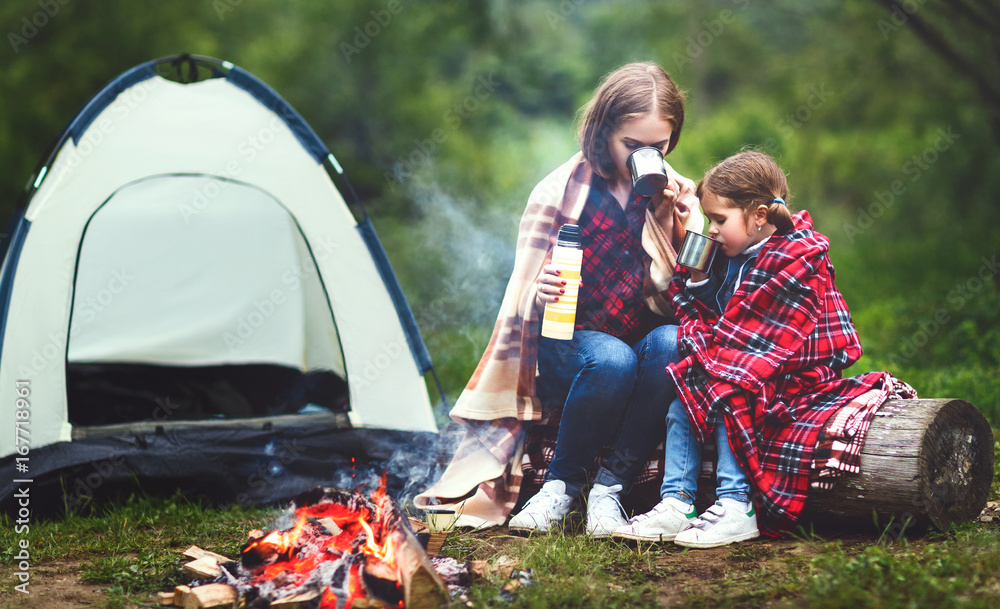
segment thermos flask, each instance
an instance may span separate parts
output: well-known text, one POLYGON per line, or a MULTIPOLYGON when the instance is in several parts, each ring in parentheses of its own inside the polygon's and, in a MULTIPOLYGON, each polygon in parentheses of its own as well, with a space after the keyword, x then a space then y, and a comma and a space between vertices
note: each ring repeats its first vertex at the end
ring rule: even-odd
POLYGON ((552 264, 558 267, 561 272, 559 276, 566 281, 565 292, 559 295, 559 301, 546 303, 542 322, 541 335, 553 339, 569 340, 573 338, 575 319, 580 283, 583 251, 581 247, 580 228, 573 224, 565 224, 560 228, 552 257, 552 264))

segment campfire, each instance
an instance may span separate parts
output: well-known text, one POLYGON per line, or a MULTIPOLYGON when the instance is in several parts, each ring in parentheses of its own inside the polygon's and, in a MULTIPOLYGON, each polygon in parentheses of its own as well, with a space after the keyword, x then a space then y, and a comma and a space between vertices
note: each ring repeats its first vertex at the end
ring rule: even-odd
POLYGON ((189 587, 180 585, 173 593, 161 593, 161 602, 186 607, 228 606, 267 609, 343 609, 365 607, 431 608, 447 606, 449 597, 447 590, 403 516, 385 490, 384 475, 379 489, 366 496, 360 492, 317 487, 297 496, 273 530, 251 532, 237 562, 193 547, 185 553, 196 560, 186 566, 186 571, 204 580, 189 587))

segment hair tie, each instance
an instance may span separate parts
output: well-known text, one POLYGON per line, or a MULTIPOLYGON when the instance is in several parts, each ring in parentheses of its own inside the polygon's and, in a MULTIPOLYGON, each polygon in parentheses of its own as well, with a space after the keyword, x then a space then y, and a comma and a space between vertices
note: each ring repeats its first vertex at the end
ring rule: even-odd
POLYGON ((779 203, 783 205, 787 205, 784 199, 780 197, 775 197, 772 202, 777 203, 779 203))

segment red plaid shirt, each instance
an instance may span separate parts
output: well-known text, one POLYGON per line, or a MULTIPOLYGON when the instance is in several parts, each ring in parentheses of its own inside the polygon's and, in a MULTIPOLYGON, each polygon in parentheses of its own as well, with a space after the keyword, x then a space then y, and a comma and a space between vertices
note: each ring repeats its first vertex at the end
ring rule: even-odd
POLYGON ((655 315, 647 306, 643 294, 643 283, 648 261, 641 242, 646 206, 642 196, 633 193, 624 210, 608 189, 606 180, 595 175, 588 201, 579 220, 583 253, 582 283, 578 303, 575 329, 600 331, 619 338, 629 344, 636 342, 666 320, 655 315))
POLYGON ((754 267, 736 291, 720 317, 685 290, 686 272, 676 274, 669 289, 680 323, 678 339, 683 360, 667 367, 687 410, 698 440, 704 443, 721 417, 725 417, 730 445, 756 487, 763 530, 774 533, 790 529, 805 506, 810 471, 819 432, 838 409, 879 384, 892 381, 886 372, 873 372, 844 380, 840 372, 861 357, 862 350, 846 304, 834 284, 834 270, 828 256, 828 239, 812 230, 811 217, 804 211, 794 215, 795 232, 771 238, 760 253, 754 267))

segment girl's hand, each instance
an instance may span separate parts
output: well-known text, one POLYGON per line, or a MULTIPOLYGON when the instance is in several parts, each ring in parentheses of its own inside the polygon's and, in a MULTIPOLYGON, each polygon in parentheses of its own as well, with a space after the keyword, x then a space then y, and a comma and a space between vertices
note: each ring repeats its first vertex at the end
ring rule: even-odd
POLYGON ((560 277, 560 271, 558 267, 549 263, 543 267, 541 274, 537 281, 537 288, 536 305, 544 305, 544 304, 558 301, 560 295, 565 293, 566 280, 560 277))
POLYGON ((703 281, 709 277, 709 275, 705 273, 693 269, 689 269, 691 274, 691 278, 693 282, 698 282, 703 281))
POLYGON ((652 203, 655 218, 664 229, 672 229, 675 207, 682 218, 686 218, 694 206, 698 204, 698 200, 696 196, 696 186, 694 182, 676 172, 670 165, 665 163, 667 171, 668 180, 662 193, 654 195, 652 203))

